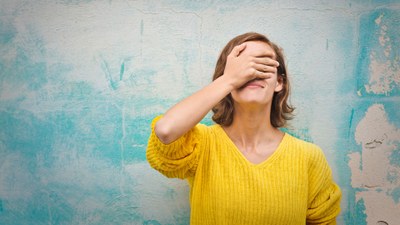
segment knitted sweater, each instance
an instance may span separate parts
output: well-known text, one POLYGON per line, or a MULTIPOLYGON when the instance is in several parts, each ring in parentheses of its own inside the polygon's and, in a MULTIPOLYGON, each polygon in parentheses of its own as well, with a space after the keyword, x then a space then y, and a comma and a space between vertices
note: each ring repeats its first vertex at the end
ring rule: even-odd
POLYGON ((154 133, 154 126, 159 117, 152 122, 152 132, 148 141, 147 158, 151 166, 166 176, 187 179, 190 186, 190 199, 191 211, 190 224, 195 225, 223 224, 236 225, 260 225, 264 224, 279 225, 322 224, 336 224, 336 217, 340 211, 341 190, 333 181, 330 168, 321 149, 315 145, 296 138, 286 133, 275 152, 266 160, 259 164, 254 164, 246 159, 227 135, 220 125, 207 126, 199 124, 179 139, 167 145, 163 144, 154 133))

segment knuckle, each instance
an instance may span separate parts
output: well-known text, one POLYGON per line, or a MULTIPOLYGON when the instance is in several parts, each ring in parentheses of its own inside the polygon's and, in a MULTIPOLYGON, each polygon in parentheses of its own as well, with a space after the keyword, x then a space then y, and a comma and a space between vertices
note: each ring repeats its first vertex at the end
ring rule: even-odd
POLYGON ((257 70, 256 69, 252 67, 252 68, 249 69, 249 73, 252 74, 256 74, 257 70))

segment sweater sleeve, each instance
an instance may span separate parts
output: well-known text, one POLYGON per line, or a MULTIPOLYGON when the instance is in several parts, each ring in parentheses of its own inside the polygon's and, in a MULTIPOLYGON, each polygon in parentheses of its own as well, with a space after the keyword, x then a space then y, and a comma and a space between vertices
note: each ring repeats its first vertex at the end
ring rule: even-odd
POLYGON ((155 133, 154 129, 156 122, 163 116, 158 116, 153 121, 151 125, 151 132, 148 143, 146 154, 147 160, 152 167, 167 177, 172 178, 179 178, 183 179, 194 176, 195 171, 198 163, 201 150, 203 146, 201 141, 204 137, 207 127, 201 124, 197 125, 180 138, 169 144, 162 143, 155 133))
POLYGON ((309 197, 307 215, 307 224, 310 225, 336 225, 336 218, 340 212, 341 191, 338 185, 333 181, 331 169, 330 168, 322 150, 317 146, 310 163, 309 172, 309 197))

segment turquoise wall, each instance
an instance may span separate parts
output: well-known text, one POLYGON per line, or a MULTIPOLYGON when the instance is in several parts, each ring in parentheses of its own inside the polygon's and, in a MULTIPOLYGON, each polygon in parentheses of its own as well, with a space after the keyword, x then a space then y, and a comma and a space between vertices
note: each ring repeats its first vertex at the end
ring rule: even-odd
MULTIPOLYGON (((188 224, 189 218, 188 187, 185 181, 165 178, 150 168, 145 159, 145 152, 150 122, 154 116, 162 113, 179 100, 209 83, 220 49, 233 37, 244 32, 255 31, 265 34, 284 48, 293 85, 292 103, 296 106, 296 117, 287 131, 295 135, 316 143, 322 147, 333 170, 335 178, 343 190, 342 212, 338 220, 338 224, 400 224, 400 81, 400 1, 362 1, 358 0, 328 1, 193 1, 114 1, 62 0, 56 1, 0 0, 0 224, 188 224)), ((202 122, 211 124, 209 116, 202 122)))

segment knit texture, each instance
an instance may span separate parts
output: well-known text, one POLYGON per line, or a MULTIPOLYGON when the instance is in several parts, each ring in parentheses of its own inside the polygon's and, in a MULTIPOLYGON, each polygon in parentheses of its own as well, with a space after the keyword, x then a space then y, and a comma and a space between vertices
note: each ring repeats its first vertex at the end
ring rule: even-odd
POLYGON ((227 135, 220 125, 205 126, 199 123, 186 134, 171 144, 166 145, 162 143, 154 133, 154 126, 159 117, 153 120, 152 129, 147 148, 147 159, 152 167, 168 177, 187 179, 190 185, 191 225, 225 224, 234 225, 260 225, 264 224, 277 225, 324 224, 336 224, 336 217, 340 211, 341 190, 333 181, 330 168, 322 151, 318 146, 298 139, 286 133, 279 146, 269 158, 260 164, 254 164, 247 160, 227 135))

